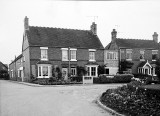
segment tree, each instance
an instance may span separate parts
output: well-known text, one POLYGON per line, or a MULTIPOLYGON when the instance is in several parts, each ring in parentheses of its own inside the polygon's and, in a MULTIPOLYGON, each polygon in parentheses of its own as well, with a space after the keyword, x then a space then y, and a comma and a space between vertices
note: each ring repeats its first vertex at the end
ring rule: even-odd
POLYGON ((80 66, 77 66, 77 76, 85 76, 83 75, 87 74, 87 72, 84 67, 80 66))
POLYGON ((155 70, 155 74, 156 74, 160 82, 160 59, 158 59, 158 61, 157 59, 155 63, 156 65, 155 70))
POLYGON ((128 71, 126 70, 132 67, 134 63, 129 61, 124 60, 120 62, 120 71, 128 71))
POLYGON ((105 72, 105 65, 99 65, 98 68, 98 77, 100 74, 104 74, 105 72))

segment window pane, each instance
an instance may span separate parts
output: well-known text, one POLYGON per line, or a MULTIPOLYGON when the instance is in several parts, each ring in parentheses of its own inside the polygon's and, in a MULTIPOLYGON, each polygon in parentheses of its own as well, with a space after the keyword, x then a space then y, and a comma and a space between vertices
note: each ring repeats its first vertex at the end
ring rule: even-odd
POLYGON ((43 66, 42 70, 43 68, 43 76, 48 76, 48 66, 43 66))
POLYGON ((87 75, 90 76, 90 67, 87 67, 87 75))
POLYGON ((48 58, 47 55, 47 49, 41 49, 41 59, 47 59, 48 58))
POLYGON ((62 53, 62 60, 68 60, 68 51, 67 50, 63 50, 62 53))
POLYGON ((39 67, 39 76, 41 76, 41 67, 39 67))
POLYGON ((89 52, 89 60, 95 60, 95 52, 89 52))
POLYGON ((96 74, 96 67, 91 67, 91 76, 95 76, 96 74))
POLYGON ((76 60, 76 50, 71 50, 71 58, 72 60, 76 60))

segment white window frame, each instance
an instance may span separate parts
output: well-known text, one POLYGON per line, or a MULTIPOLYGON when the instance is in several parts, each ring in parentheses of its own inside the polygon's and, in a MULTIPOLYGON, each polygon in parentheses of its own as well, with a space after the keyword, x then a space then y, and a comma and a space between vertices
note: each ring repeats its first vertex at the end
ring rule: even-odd
POLYGON ((106 59, 109 60, 118 60, 118 52, 114 52, 108 51, 106 53, 106 59))
POLYGON ((52 69, 50 64, 38 64, 38 78, 48 78, 52 76, 52 72, 51 74, 52 69), (47 76, 43 76, 43 67, 47 67, 48 69, 47 68, 48 71, 48 75, 47 76), (39 71, 40 68, 41 71, 39 71), (40 74, 41 72, 41 76, 40 74))
POLYGON ((144 49, 140 49, 140 61, 145 61, 145 50, 144 49), (142 54, 142 59, 141 57, 142 54))
POLYGON ((97 61, 95 59, 95 55, 96 49, 89 49, 89 61, 93 62, 97 61))
POLYGON ((76 68, 75 67, 73 68, 72 66, 71 70, 71 74, 72 76, 76 76, 77 72, 76 68))
POLYGON ((87 65, 87 76, 96 77, 98 76, 98 65, 87 65), (92 75, 92 71, 93 73, 92 68, 95 68, 95 75, 92 75))
POLYGON ((48 47, 40 47, 41 51, 41 60, 48 60, 48 47), (45 52, 45 54, 42 54, 43 49, 45 52), (44 58, 43 59, 43 57, 44 57, 44 58))
POLYGON ((77 54, 77 49, 73 48, 70 48, 70 61, 77 61, 76 57, 77 58, 76 56, 77 54))
POLYGON ((126 60, 132 61, 132 49, 126 49, 126 60), (131 54, 129 56, 129 58, 127 58, 127 54, 131 54))
POLYGON ((68 48, 61 48, 62 52, 62 61, 69 61, 68 58, 68 48), (64 55, 65 51, 67 53, 66 56, 64 56, 65 54, 64 55), (65 59, 65 57, 66 57, 66 58, 65 59))
POLYGON ((156 61, 156 59, 153 59, 153 55, 156 54, 157 54, 158 57, 158 50, 152 50, 152 61, 156 61), (155 52, 157 53, 154 53, 155 52))

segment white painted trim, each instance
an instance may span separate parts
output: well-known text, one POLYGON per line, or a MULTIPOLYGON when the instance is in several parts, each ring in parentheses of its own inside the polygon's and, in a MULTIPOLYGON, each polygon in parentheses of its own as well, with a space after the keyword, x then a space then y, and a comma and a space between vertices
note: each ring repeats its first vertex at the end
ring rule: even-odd
POLYGON ((48 47, 40 47, 40 49, 48 49, 48 47))
POLYGON ((70 48, 70 50, 77 50, 77 48, 70 48))
POLYGON ((68 50, 68 48, 61 48, 61 50, 68 50))
POLYGON ((89 49, 89 51, 94 51, 95 53, 96 49, 89 49))
POLYGON ((153 67, 149 64, 148 59, 146 63, 142 68, 145 68, 147 64, 148 65, 149 65, 151 69, 153 67))
POLYGON ((76 59, 72 59, 69 61, 78 61, 76 59))

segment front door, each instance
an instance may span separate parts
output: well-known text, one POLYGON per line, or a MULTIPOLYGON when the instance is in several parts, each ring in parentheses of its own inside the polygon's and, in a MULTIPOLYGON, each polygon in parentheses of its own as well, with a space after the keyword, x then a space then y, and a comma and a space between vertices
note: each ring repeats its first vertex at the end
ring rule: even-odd
POLYGON ((68 78, 68 69, 66 68, 62 68, 62 76, 64 79, 65 80, 69 79, 68 78))

